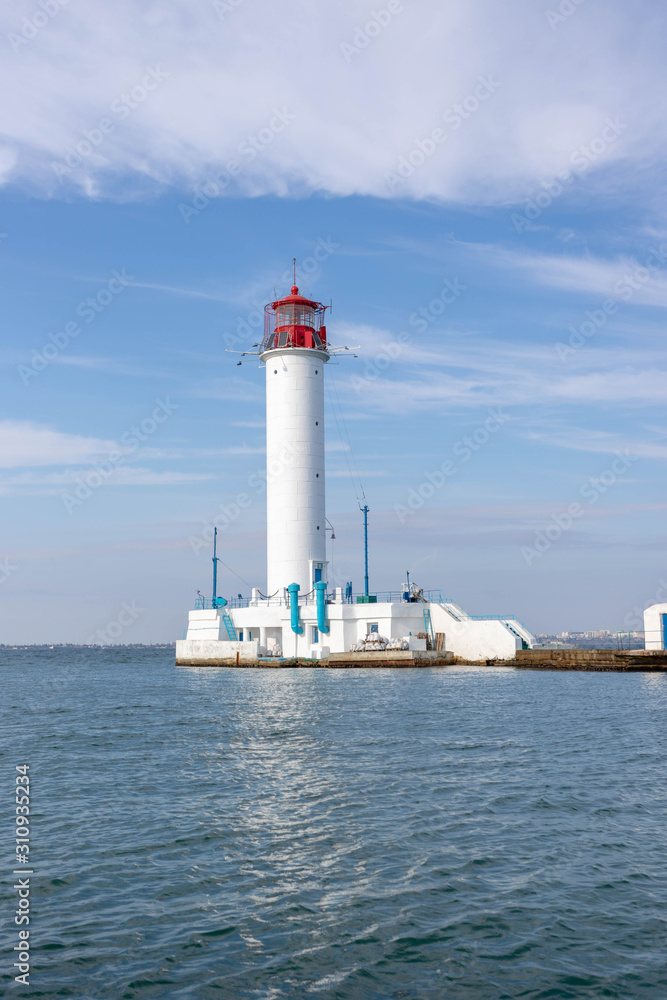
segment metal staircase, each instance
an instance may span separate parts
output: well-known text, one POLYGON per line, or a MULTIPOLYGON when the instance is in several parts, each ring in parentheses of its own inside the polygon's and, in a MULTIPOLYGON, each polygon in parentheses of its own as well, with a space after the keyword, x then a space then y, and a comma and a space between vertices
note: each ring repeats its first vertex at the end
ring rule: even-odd
POLYGON ((513 620, 501 619, 506 628, 521 640, 521 649, 529 649, 530 645, 526 638, 527 631, 524 626, 522 631, 519 625, 518 628, 513 620), (523 630, 524 634, 521 634, 523 630))
POLYGON ((458 621, 466 620, 468 617, 467 613, 458 605, 451 601, 446 601, 444 602, 439 602, 439 606, 451 617, 455 620, 458 621))

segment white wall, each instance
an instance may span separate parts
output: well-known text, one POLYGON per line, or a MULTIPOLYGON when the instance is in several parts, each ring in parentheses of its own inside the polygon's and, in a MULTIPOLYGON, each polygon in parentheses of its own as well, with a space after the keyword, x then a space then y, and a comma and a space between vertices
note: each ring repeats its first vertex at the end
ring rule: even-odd
POLYGON ((521 649, 521 640, 516 636, 500 620, 474 621, 457 621, 440 605, 431 603, 430 608, 434 632, 445 632, 445 648, 458 656, 472 661, 497 658, 502 659, 511 659, 515 657, 517 649, 521 649))
POLYGON ((296 348, 284 348, 263 353, 262 358, 266 365, 267 483, 267 594, 281 596, 283 589, 293 582, 299 584, 303 595, 313 589, 311 561, 323 562, 322 580, 326 580, 324 421, 324 365, 329 355, 324 351, 296 348))
POLYGON ((191 661, 224 660, 224 659, 235 660, 238 651, 240 661, 255 661, 260 654, 258 641, 246 642, 240 642, 213 640, 185 640, 176 641, 176 663, 191 661))
POLYGON ((662 622, 662 615, 667 613, 667 603, 660 603, 649 606, 644 613, 645 650, 664 650, 664 644, 662 622))
MULTIPOLYGON (((186 640, 217 640, 221 638, 220 633, 221 620, 219 611, 215 610, 194 610, 189 612, 188 623, 188 627, 186 635, 186 640)), ((225 629, 225 639, 227 637, 225 629)))

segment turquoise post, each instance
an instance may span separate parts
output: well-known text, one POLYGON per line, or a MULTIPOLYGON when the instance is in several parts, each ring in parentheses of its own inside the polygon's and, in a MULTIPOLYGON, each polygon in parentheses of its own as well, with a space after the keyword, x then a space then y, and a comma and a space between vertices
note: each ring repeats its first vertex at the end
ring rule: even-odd
POLYGON ((291 623, 292 631, 296 634, 303 634, 303 627, 299 625, 299 618, 298 595, 300 588, 298 584, 293 583, 288 586, 288 591, 290 595, 291 623))
POLYGON ((324 634, 329 634, 329 627, 326 621, 326 614, 325 597, 327 586, 325 582, 321 581, 316 583, 315 582, 318 631, 324 634))

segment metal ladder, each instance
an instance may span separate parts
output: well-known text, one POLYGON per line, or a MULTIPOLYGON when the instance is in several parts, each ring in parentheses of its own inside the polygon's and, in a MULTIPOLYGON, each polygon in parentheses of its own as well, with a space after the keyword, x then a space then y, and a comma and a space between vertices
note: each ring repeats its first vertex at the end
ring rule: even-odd
POLYGON ((435 637, 434 635, 431 617, 430 608, 424 606, 423 612, 424 626, 424 630, 430 638, 431 648, 435 649, 435 637))
POLYGON ((226 628, 229 640, 234 641, 238 641, 238 636, 231 617, 228 611, 223 610, 221 616, 223 622, 226 628))

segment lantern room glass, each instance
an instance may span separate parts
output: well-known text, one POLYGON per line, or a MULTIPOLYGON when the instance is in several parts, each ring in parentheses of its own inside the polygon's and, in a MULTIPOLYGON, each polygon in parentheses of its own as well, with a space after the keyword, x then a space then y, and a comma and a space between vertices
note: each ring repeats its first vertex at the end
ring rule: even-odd
POLYGON ((287 326, 294 326, 307 327, 312 329, 316 329, 316 317, 315 310, 311 307, 307 305, 299 303, 287 303, 278 307, 276 311, 275 328, 281 328, 287 326))

